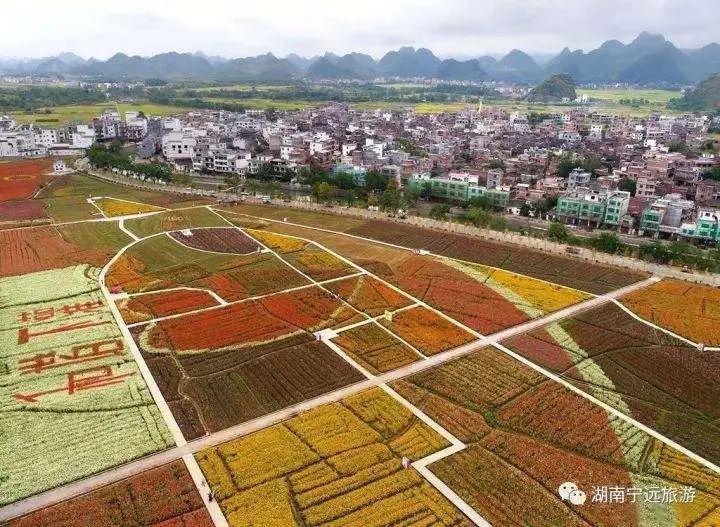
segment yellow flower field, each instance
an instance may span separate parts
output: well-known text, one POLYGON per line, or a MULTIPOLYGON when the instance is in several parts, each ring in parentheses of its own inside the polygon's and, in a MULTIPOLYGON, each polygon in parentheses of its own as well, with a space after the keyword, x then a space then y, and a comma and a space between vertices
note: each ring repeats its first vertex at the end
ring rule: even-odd
POLYGON ((377 387, 336 403, 315 408, 283 423, 199 453, 197 458, 206 478, 231 526, 261 525, 265 526, 320 525, 369 527, 392 524, 435 525, 469 525, 460 512, 412 469, 403 469, 402 455, 417 460, 449 445, 443 438, 420 421, 407 409, 377 387))
POLYGON ((94 200, 95 205, 99 207, 107 217, 114 217, 161 211, 166 210, 164 208, 137 202, 128 201, 111 198, 104 198, 100 199, 94 200))

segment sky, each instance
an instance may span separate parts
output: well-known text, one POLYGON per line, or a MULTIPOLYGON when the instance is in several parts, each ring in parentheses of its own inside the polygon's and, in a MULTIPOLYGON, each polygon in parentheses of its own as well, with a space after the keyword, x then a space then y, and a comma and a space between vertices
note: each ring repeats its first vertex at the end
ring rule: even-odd
POLYGON ((642 30, 661 33, 681 48, 695 48, 720 39, 717 22, 720 18, 720 2, 713 0, 400 0, 264 0, 260 1, 226 0, 123 0, 117 3, 94 0, 2 0, 3 30, 0 36, 0 55, 7 57, 44 57, 68 50, 84 57, 107 58, 117 52, 145 56, 168 51, 193 52, 200 50, 208 54, 233 58, 272 52, 280 57, 293 52, 307 57, 329 51, 341 54, 352 51, 366 52, 379 59, 387 51, 404 45, 429 48, 439 56, 476 57, 488 54, 503 54, 516 47, 532 53, 556 53, 566 46, 587 51, 612 38, 628 43, 642 30))

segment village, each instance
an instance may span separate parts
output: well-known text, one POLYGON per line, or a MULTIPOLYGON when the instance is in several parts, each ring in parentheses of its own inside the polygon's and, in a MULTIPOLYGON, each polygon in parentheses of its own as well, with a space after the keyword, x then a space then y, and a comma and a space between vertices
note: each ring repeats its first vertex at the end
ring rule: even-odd
POLYGON ((417 197, 459 206, 483 195, 495 210, 506 214, 555 220, 587 230, 603 227, 629 235, 691 241, 711 246, 720 239, 719 141, 707 132, 719 125, 716 119, 689 114, 667 116, 652 114, 646 118, 604 114, 581 109, 554 114, 510 112, 496 108, 470 107, 456 113, 422 114, 411 111, 358 111, 344 104, 328 103, 305 111, 289 112, 248 110, 243 113, 199 110, 172 117, 152 117, 138 112, 107 109, 90 123, 53 129, 15 123, 11 117, 0 117, 0 157, 80 156, 96 142, 123 141, 134 145, 134 154, 140 163, 160 159, 196 186, 211 188, 243 188, 244 179, 274 181, 301 194, 298 174, 309 167, 326 175, 328 182, 341 181, 336 198, 353 185, 362 186, 368 170, 382 175, 417 197))

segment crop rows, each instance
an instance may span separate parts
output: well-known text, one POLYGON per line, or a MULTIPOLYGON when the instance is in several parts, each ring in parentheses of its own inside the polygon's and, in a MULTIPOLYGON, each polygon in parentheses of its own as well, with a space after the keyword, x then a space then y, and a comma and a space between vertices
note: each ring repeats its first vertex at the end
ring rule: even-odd
POLYGON ((527 248, 497 243, 468 236, 437 231, 423 228, 380 221, 366 221, 362 226, 350 228, 347 233, 412 248, 428 250, 437 254, 501 268, 595 294, 605 293, 640 280, 644 276, 633 272, 553 255, 527 248))
POLYGON ((184 245, 197 249, 222 253, 239 254, 245 254, 255 252, 261 248, 258 243, 242 231, 238 229, 230 227, 222 227, 218 228, 194 229, 186 231, 177 231, 170 233, 171 237, 178 241, 184 245))
POLYGON ((163 210, 163 208, 138 202, 127 201, 118 199, 108 198, 103 198, 94 200, 95 205, 102 210, 105 216, 110 217, 114 217, 153 212, 159 212, 163 210))
POLYGON ((410 412, 379 390, 374 389, 333 404, 315 408, 284 423, 199 453, 198 461, 230 525, 316 525, 373 527, 383 525, 467 525, 467 520, 448 502, 413 470, 402 469, 401 456, 417 459, 445 447, 443 438, 418 421, 410 412))
POLYGON ((649 321, 696 342, 715 347, 720 346, 720 291, 713 287, 666 279, 631 293, 622 298, 621 302, 641 317, 649 321))
POLYGON ((380 320, 380 323, 415 348, 425 355, 433 355, 459 346, 475 340, 475 336, 434 312, 424 307, 416 307, 392 315, 391 320, 385 319, 380 320))
POLYGON ((98 287, 98 269, 84 265, 0 279, 0 410, 0 503, 7 503, 166 448, 173 442, 98 287))
POLYGON ((182 461, 176 461, 167 465, 138 474, 114 484, 99 488, 88 493, 50 507, 45 508, 9 522, 6 527, 39 527, 43 526, 64 527, 115 527, 121 525, 151 525, 157 527, 212 527, 213 523, 193 482, 182 461))
POLYGON ((132 324, 149 321, 156 318, 179 314, 199 309, 218 305, 217 300, 205 290, 179 289, 155 292, 122 299, 116 301, 120 313, 126 324, 132 324))
POLYGON ((182 245, 169 236, 159 235, 144 240, 131 247, 114 262, 107 275, 106 282, 108 286, 130 293, 153 291, 181 286, 210 289, 229 302, 307 284, 307 280, 270 253, 234 254, 225 254, 200 251, 182 245))
POLYGON ((354 273, 355 268, 313 243, 299 239, 259 230, 248 230, 250 234, 268 247, 279 252, 284 260, 297 269, 314 280, 321 281, 337 278, 354 273))
POLYGON ((375 323, 369 323, 341 332, 333 341, 363 367, 374 373, 380 373, 390 371, 416 361, 420 358, 415 352, 375 323))
POLYGON ((393 384, 396 390, 468 445, 466 449, 430 465, 430 469, 493 525, 515 526, 534 525, 591 525, 595 526, 642 525, 688 525, 718 511, 720 500, 720 476, 558 384, 540 377, 536 372, 489 347, 393 384), (670 488, 680 497, 688 488, 695 497, 690 503, 648 503, 641 497, 634 503, 629 499, 614 503, 592 501, 593 487, 632 488, 644 493, 654 488, 670 488), (561 501, 557 493, 558 486, 567 481, 575 482, 588 496, 582 507, 561 501))
POLYGON ((43 183, 44 179, 42 173, 49 168, 49 162, 45 159, 38 160, 26 160, 5 162, 0 164, 0 202, 12 200, 21 200, 30 197, 39 186, 43 183))
POLYGON ((636 320, 614 304, 609 304, 526 334, 509 339, 505 345, 545 367, 557 372, 571 382, 624 413, 630 415, 700 455, 716 463, 720 461, 720 433, 715 422, 720 416, 720 357, 711 352, 701 352, 677 339, 636 320))

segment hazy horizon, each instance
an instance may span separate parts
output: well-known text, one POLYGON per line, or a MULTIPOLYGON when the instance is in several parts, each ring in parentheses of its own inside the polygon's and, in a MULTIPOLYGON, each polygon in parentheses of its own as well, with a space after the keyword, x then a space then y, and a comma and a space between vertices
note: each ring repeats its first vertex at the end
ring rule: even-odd
POLYGON ((39 58, 69 51, 83 57, 104 60, 118 52, 146 56, 172 51, 193 53, 197 51, 229 58, 252 56, 268 52, 283 57, 290 53, 309 57, 330 51, 339 55, 350 52, 364 52, 378 59, 389 50, 404 46, 425 47, 442 57, 470 58, 485 55, 503 55, 516 47, 536 56, 557 53, 564 47, 589 51, 607 40, 615 39, 628 43, 643 31, 662 34, 681 49, 698 48, 718 40, 716 20, 720 17, 720 5, 708 0, 650 0, 641 5, 612 0, 583 0, 571 3, 552 0, 514 0, 489 2, 479 8, 472 0, 448 0, 441 2, 425 0, 367 1, 361 8, 347 2, 320 0, 307 5, 280 0, 245 5, 223 0, 208 0, 199 5, 179 1, 171 7, 130 0, 120 5, 103 5, 87 0, 58 4, 34 0, 11 0, 3 4, 6 20, 12 21, 4 28, 2 57, 39 58))

